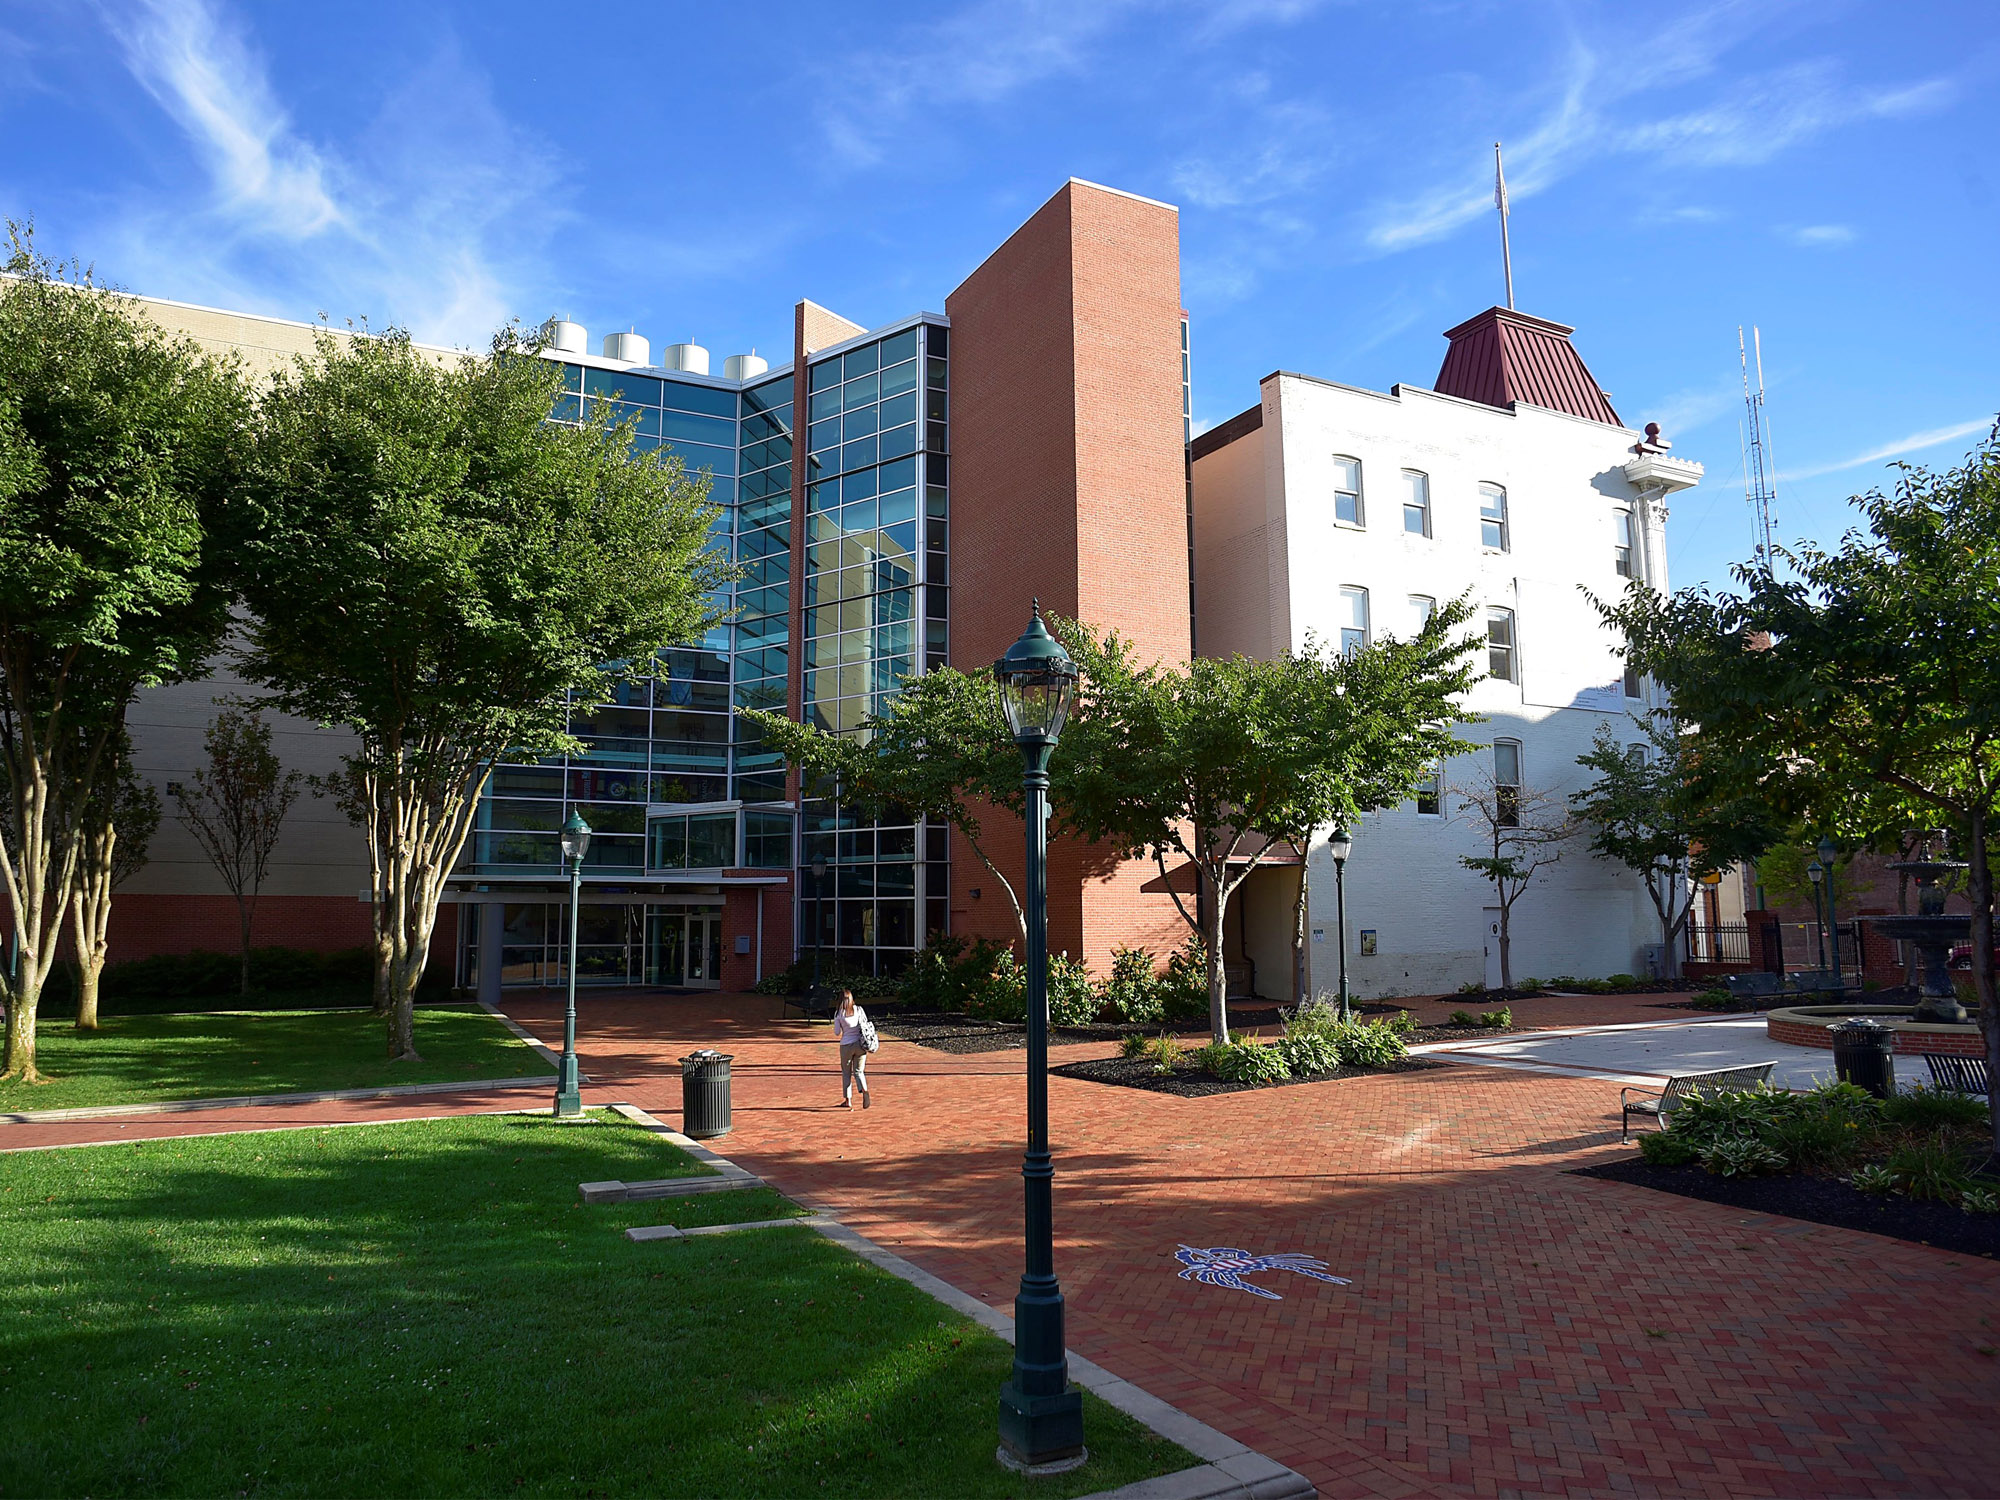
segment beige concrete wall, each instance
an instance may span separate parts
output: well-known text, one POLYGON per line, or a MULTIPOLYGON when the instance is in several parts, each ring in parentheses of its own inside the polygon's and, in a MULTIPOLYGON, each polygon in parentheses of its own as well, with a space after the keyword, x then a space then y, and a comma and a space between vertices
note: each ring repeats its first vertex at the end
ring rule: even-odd
POLYGON ((1274 609, 1281 620, 1289 595, 1283 571, 1282 536, 1274 547, 1268 513, 1265 432, 1261 427, 1195 460, 1193 468, 1195 563, 1198 646, 1204 657, 1225 658, 1239 654, 1262 659, 1280 654, 1288 643, 1289 628, 1274 624, 1274 609))

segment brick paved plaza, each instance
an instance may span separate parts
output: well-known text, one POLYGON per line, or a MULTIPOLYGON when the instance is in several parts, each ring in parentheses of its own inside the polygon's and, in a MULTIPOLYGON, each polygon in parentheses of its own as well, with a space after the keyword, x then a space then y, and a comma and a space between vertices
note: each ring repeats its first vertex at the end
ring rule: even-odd
MULTIPOLYGON (((1618 1155, 1615 1083, 1515 1070, 1456 1067, 1191 1100, 1053 1078, 1058 1253, 1073 1348, 1305 1474, 1330 1496, 1455 1494, 1990 1495, 2000 1491, 2000 1263, 1570 1176, 1567 1167, 1618 1155), (1313 1254, 1353 1285, 1339 1287, 1276 1271, 1255 1276, 1280 1302, 1177 1279, 1181 1245, 1313 1254)), ((590 1103, 627 1099, 677 1123, 679 1053, 708 1044, 735 1054, 735 1132, 717 1145, 737 1161, 975 1295, 1006 1307, 1019 1273, 1020 1051, 952 1056, 889 1040, 873 1063, 875 1108, 841 1111, 832 1049, 816 1026, 778 1018, 776 1001, 737 997, 586 999, 582 1043, 590 1103)), ((291 1106, 0 1128, 8 1146, 520 1106, 519 1095, 291 1106)), ((1536 1020, 1567 1024, 1675 1019, 1640 997, 1569 1001, 1536 1020)), ((559 1035, 559 1004, 538 996, 507 1010, 545 1041, 559 1035)), ((1057 1049, 1062 1060, 1105 1051, 1095 1044, 1057 1049)))

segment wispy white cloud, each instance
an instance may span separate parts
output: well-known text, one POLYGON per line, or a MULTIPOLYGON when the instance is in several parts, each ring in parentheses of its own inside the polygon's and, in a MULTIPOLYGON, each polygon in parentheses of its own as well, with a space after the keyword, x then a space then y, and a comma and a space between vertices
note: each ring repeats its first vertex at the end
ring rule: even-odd
POLYGON ((181 126, 206 158, 225 210, 287 239, 309 237, 336 225, 342 217, 327 183, 327 169, 318 152, 292 134, 287 117, 272 98, 263 67, 240 36, 222 26, 216 14, 201 0, 144 0, 132 13, 110 21, 134 75, 181 126))
POLYGON ((1649 403, 1642 414, 1645 421, 1658 421, 1665 437, 1673 440, 1688 432, 1695 431, 1728 414, 1742 412, 1742 392, 1740 382, 1733 376, 1699 386, 1676 391, 1655 402, 1649 403))
POLYGON ((1838 224, 1824 224, 1798 227, 1787 232, 1787 237, 1797 244, 1806 247, 1826 247, 1848 244, 1856 239, 1856 231, 1849 226, 1838 224))
POLYGON ((110 232, 107 260, 138 291, 175 287, 174 295, 296 315, 312 310, 402 325, 426 341, 475 346, 523 306, 524 295, 542 279, 533 257, 561 221, 560 172, 551 152, 499 112, 485 77, 465 66, 449 40, 386 92, 371 125, 339 152, 301 134, 272 87, 265 63, 219 0, 143 0, 135 10, 108 19, 131 71, 180 128, 211 182, 207 206, 125 204, 110 232))
MULTIPOLYGON (((1701 108, 1649 118, 1634 118, 1640 99, 1668 85, 1683 86, 1715 70, 1719 58, 1738 38, 1742 23, 1718 13, 1697 15, 1676 28, 1669 46, 1634 59, 1628 54, 1605 55, 1582 40, 1573 38, 1554 92, 1533 127, 1506 140, 1509 196, 1517 202, 1547 190, 1590 161, 1617 155, 1649 156, 1669 167, 1709 168, 1758 165, 1826 131, 1865 120, 1902 117, 1943 107, 1957 94, 1954 82, 1940 77, 1887 89, 1858 88, 1845 83, 1832 63, 1812 59, 1770 72, 1732 77, 1725 94, 1701 108)), ((1482 154, 1423 191, 1376 207, 1364 228, 1366 242, 1379 252, 1392 252, 1439 238, 1492 211, 1493 187, 1490 161, 1482 154)))
POLYGON ((1786 471, 1779 477, 1787 482, 1818 477, 1900 457, 1988 431, 1994 425, 1991 417, 1918 432, 1837 462, 1786 471))

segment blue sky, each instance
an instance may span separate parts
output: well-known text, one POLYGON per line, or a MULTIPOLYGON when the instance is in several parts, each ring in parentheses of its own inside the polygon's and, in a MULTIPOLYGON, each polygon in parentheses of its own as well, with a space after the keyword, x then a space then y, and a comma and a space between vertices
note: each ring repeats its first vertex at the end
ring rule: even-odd
POLYGON ((1519 307, 1578 327, 1577 344, 1629 423, 1661 420, 1678 453, 1707 463, 1707 483, 1675 503, 1669 554, 1676 583, 1719 577, 1751 544, 1738 449, 1737 324, 1762 325, 1783 538, 1836 534, 1846 496, 1882 479, 1884 461, 1955 462, 2000 409, 1996 297, 2000 29, 1990 0, 1959 4, 1314 3, 1310 0, 1032 0, 915 6, 848 4, 247 4, 237 0, 0 0, 0 211, 35 217, 44 249, 83 257, 132 291, 298 317, 368 318, 446 341, 475 343, 505 318, 570 314, 590 327, 788 357, 790 303, 806 295, 868 325, 931 307, 1069 175, 1179 204, 1199 422, 1210 425, 1254 402, 1258 377, 1280 367, 1377 388, 1435 378, 1448 326, 1501 299, 1490 146, 1506 142, 1519 307))

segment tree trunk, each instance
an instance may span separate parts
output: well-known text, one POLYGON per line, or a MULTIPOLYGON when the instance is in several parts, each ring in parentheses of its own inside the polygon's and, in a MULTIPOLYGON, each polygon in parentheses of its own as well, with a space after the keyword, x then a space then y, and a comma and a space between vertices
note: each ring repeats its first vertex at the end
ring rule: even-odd
POLYGON ((1510 927, 1511 903, 1503 900, 1500 906, 1499 932, 1498 936, 1502 989, 1512 989, 1512 984, 1510 948, 1510 927))
MULTIPOLYGON (((1969 872, 1973 985, 1990 1078, 2000 1078, 2000 1007, 1997 1003, 1993 958, 1993 879, 1987 839, 1987 814, 1976 806, 1969 816, 1969 872)), ((1989 1093, 1989 1121, 1993 1161, 2000 1161, 2000 1091, 1989 1093)))
POLYGON ((1301 861, 1293 938, 1294 960, 1294 994, 1295 1006, 1304 1006, 1310 998, 1306 961, 1306 944, 1308 916, 1308 883, 1309 855, 1301 861))
POLYGON ((100 981, 108 950, 108 927, 112 902, 112 876, 108 858, 100 863, 94 859, 88 869, 81 872, 74 900, 72 931, 75 960, 78 1011, 75 1025, 78 1031, 98 1031, 100 981))
POLYGON ((246 997, 250 994, 250 955, 252 912, 251 900, 238 893, 237 900, 239 911, 239 994, 246 997))
POLYGON ((1204 935, 1207 957, 1212 1040, 1218 1044, 1229 1041, 1226 968, 1223 959, 1224 927, 1227 893, 1222 881, 1214 877, 1204 864, 1200 869, 1207 899, 1204 915, 1208 931, 1204 935))

